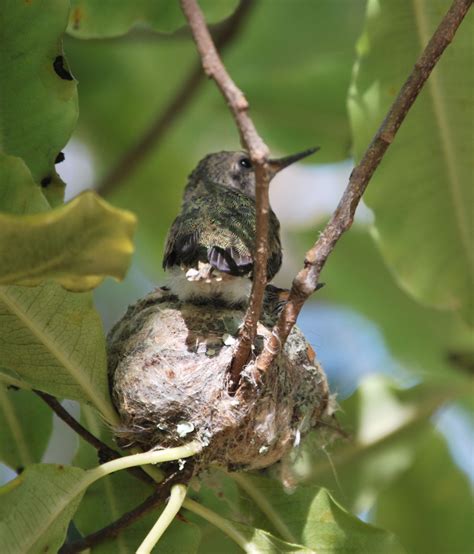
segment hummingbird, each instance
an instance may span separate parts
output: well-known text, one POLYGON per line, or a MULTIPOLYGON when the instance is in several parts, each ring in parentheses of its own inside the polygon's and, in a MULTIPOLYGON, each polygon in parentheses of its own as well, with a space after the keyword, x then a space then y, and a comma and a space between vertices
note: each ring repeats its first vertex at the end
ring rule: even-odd
MULTIPOLYGON (((256 182, 254 169, 248 153, 241 151, 222 151, 210 154, 203 158, 189 176, 184 193, 180 212, 172 224, 168 233, 163 260, 163 268, 169 274, 168 288, 183 302, 203 303, 213 302, 231 306, 241 306, 247 303, 250 295, 254 260, 253 256, 256 231, 256 206, 255 202, 256 182)), ((280 223, 274 212, 270 209, 268 238, 269 252, 267 264, 267 282, 271 281, 281 267, 282 255, 280 236, 280 223)), ((316 152, 319 148, 312 148, 302 152, 278 159, 269 160, 271 179, 284 168, 316 152)))

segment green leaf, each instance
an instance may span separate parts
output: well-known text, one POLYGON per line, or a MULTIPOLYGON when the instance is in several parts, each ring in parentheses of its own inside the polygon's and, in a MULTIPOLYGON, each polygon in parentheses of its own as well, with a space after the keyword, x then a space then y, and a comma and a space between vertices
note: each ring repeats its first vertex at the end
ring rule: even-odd
MULTIPOLYGON (((96 482, 112 473, 133 465, 138 460, 132 455, 132 460, 118 459, 98 466, 93 469, 86 471, 76 467, 46 464, 29 466, 18 478, 13 480, 0 489, 0 551, 21 554, 28 552, 57 552, 57 548, 63 540, 67 526, 78 506, 86 489, 96 482)), ((145 458, 145 463, 154 463, 152 460, 175 459, 176 451, 171 449, 157 453, 142 453, 141 459, 145 458)))
POLYGON ((376 522, 381 525, 388 525, 397 533, 409 552, 420 554, 429 554, 437 552, 463 554, 472 553, 472 528, 469 516, 472 512, 472 499, 469 480, 456 466, 448 450, 444 438, 432 430, 421 438, 415 462, 391 487, 381 494, 375 513, 376 522))
POLYGON ((0 488, 0 551, 9 554, 21 554, 45 552, 57 552, 64 541, 69 522, 81 499, 83 491, 82 480, 85 474, 82 469, 67 466, 43 464, 28 466, 20 476, 0 488))
POLYGON ((0 256, 2 263, 0 270, 0 284, 36 285, 47 279, 53 279, 69 290, 80 291, 88 290, 99 285, 108 274, 119 280, 123 279, 133 250, 132 237, 136 221, 132 213, 114 208, 92 192, 85 192, 67 204, 52 211, 23 216, 0 214, 0 256))
POLYGON ((55 204, 62 198, 63 186, 56 174, 54 164, 57 155, 69 138, 75 125, 78 113, 76 83, 68 71, 62 49, 61 38, 67 23, 69 4, 68 0, 44 0, 40 2, 19 2, 15 0, 3 0, 2 5, 0 43, 0 137, 1 149, 4 153, 21 157, 28 166, 36 183, 49 181, 47 196, 51 203, 55 204))
MULTIPOLYGON (((71 9, 68 32, 78 38, 111 37, 125 34, 130 28, 137 26, 164 32, 170 32, 185 25, 186 21, 178 2, 171 2, 167 0, 158 0, 154 2, 147 0, 136 0, 132 2, 120 0, 71 0, 71 9)), ((204 12, 208 23, 212 23, 230 15, 237 5, 238 0, 200 0, 200 6, 204 12)))
POLYGON ((11 389, 0 384, 0 460, 16 470, 21 467, 40 461, 48 443, 52 429, 52 412, 44 402, 29 391, 11 389))
POLYGON ((283 524, 296 542, 300 543, 316 552, 333 553, 347 552, 356 553, 376 552, 380 554, 388 553, 392 554, 404 552, 394 535, 386 531, 364 523, 343 509, 324 488, 307 486, 301 487, 291 494, 285 492, 280 482, 251 475, 245 475, 246 491, 251 490, 249 507, 256 497, 264 498, 272 510, 257 514, 258 502, 253 508, 253 513, 256 520, 255 525, 265 528, 277 529, 283 524))
MULTIPOLYGON (((474 270, 472 199, 472 164, 473 136, 468 121, 472 121, 474 77, 472 70, 472 38, 474 31, 474 18, 467 17, 433 72, 402 126, 394 142, 374 176, 364 198, 376 215, 374 235, 385 258, 401 286, 421 302, 435 307, 459 311, 468 322, 474 323, 474 310, 472 290, 474 270)), ((449 0, 406 3, 387 0, 371 1, 368 6, 366 29, 359 46, 360 54, 348 103, 352 122, 356 158, 360 158, 419 55, 450 4, 449 0)))
POLYGON ((52 283, 48 283, 34 288, 16 287, 0 287, 0 365, 33 387, 54 395, 89 403, 97 408, 110 424, 116 422, 118 417, 110 401, 106 373, 105 341, 101 321, 92 304, 92 299, 89 293, 71 293, 52 283))
POLYGON ((274 554, 281 552, 299 552, 309 554, 314 554, 314 551, 301 545, 289 543, 274 536, 267 531, 227 519, 218 512, 212 510, 194 501, 186 500, 183 505, 186 509, 190 510, 189 515, 192 520, 196 519, 196 514, 200 514, 198 519, 202 524, 203 518, 210 526, 204 523, 203 539, 200 552, 224 552, 234 553, 236 545, 249 554, 265 553, 274 554), (222 532, 213 536, 212 529, 213 525, 222 532), (211 541, 207 540, 211 531, 211 541), (230 537, 233 542, 229 542, 230 537))
MULTIPOLYGON (((245 550, 248 554, 278 554, 284 552, 311 554, 316 554, 315 550, 306 547, 302 545, 294 544, 281 540, 270 533, 261 529, 257 529, 243 524, 232 522, 232 526, 240 533, 245 540, 246 547, 245 550)), ((328 554, 333 551, 327 550, 328 554)))

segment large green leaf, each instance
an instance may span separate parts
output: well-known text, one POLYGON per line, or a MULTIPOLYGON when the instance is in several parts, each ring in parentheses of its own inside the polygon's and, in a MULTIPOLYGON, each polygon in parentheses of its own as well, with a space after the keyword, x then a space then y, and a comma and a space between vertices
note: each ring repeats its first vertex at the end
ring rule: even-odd
MULTIPOLYGON (((254 537, 257 550, 263 545, 268 532, 273 539, 283 540, 289 552, 296 545, 311 551, 328 553, 345 552, 369 552, 386 553, 404 552, 392 534, 364 523, 348 513, 334 501, 327 491, 318 487, 306 485, 289 494, 279 481, 246 473, 232 475, 228 476, 221 472, 216 472, 205 479, 199 492, 199 499, 202 504, 224 517, 247 537, 250 529, 254 529, 254 537)), ((203 530, 202 551, 233 551, 228 539, 223 534, 214 532, 208 527, 203 530)))
POLYGON ((114 208, 92 192, 85 192, 67 204, 52 211, 23 216, 0 213, 0 258, 2 262, 0 269, 0 284, 36 285, 47 279, 53 279, 69 290, 82 291, 96 287, 106 276, 110 275, 122 280, 129 263, 133 248, 132 238, 136 220, 132 213, 114 208))
POLYGON ((17 390, 0 385, 0 460, 12 468, 17 470, 30 464, 40 461, 48 443, 52 429, 52 412, 44 402, 29 391, 17 390))
POLYGON ((263 553, 268 554, 277 554, 281 552, 287 552, 311 554, 315 554, 315 551, 302 545, 281 540, 267 531, 248 525, 229 520, 222 516, 222 512, 216 512, 191 500, 185 500, 183 507, 189 510, 190 517, 194 520, 196 514, 200 515, 197 522, 205 520, 211 523, 211 539, 209 542, 209 527, 204 525, 203 539, 200 552, 224 552, 233 553, 237 544, 241 550, 249 554, 263 553), (223 533, 213 535, 212 530, 213 525, 223 533), (229 542, 230 537, 233 542, 229 542))
POLYGON ((375 513, 375 518, 379 525, 388 525, 395 531, 409 551, 417 554, 446 553, 467 554, 472 552, 473 540, 471 519, 473 506, 469 480, 454 463, 442 437, 433 430, 420 439, 420 446, 415 462, 390 488, 381 494, 375 513))
MULTIPOLYGON (((68 31, 71 35, 80 38, 111 37, 125 34, 133 26, 164 32, 170 32, 185 25, 186 22, 178 1, 158 0, 154 2, 147 0, 136 0, 132 2, 121 0, 71 0, 71 10, 68 31)), ((212 23, 230 15, 237 4, 239 0, 201 0, 200 5, 204 11, 207 21, 212 23)))
MULTIPOLYGON (((245 542, 245 551, 249 554, 278 554, 288 552, 306 554, 316 554, 317 551, 298 544, 286 542, 266 531, 243 524, 232 522, 232 526, 243 538, 245 542)), ((340 550, 325 550, 329 554, 336 552, 340 552, 340 550)))
POLYGON ((106 370, 105 344, 101 321, 92 304, 91 296, 86 293, 71 293, 52 283, 48 283, 41 286, 30 288, 13 286, 0 288, 0 367, 8 369, 33 387, 57 396, 74 399, 94 405, 110 423, 116 422, 118 418, 109 398, 106 370))
POLYGON ((48 188, 47 194, 51 202, 56 203, 62 196, 63 187, 54 170, 55 159, 67 141, 73 129, 78 115, 76 83, 67 68, 62 49, 61 38, 67 24, 69 5, 68 0, 44 0, 40 2, 19 2, 15 0, 3 0, 0 12, 0 143, 2 152, 23 158, 31 171, 35 182, 48 188))
POLYGON ((247 474, 244 478, 246 483, 245 492, 250 492, 250 502, 261 498, 268 507, 258 513, 258 504, 253 507, 255 526, 277 531, 282 526, 286 527, 287 540, 293 537, 293 541, 302 544, 316 552, 334 553, 339 552, 355 552, 400 553, 404 552, 394 535, 388 532, 364 523, 344 510, 324 488, 307 486, 299 488, 292 494, 288 494, 279 482, 247 474))
POLYGON ((69 522, 81 499, 84 488, 82 484, 85 473, 82 469, 67 466, 42 464, 29 466, 19 477, 0 488, 0 552, 7 554, 35 554, 41 552, 57 552, 64 541, 69 522))
MULTIPOLYGON (((461 312, 465 319, 473 323, 474 311, 472 288, 474 271, 472 197, 472 153, 474 145, 472 129, 468 122, 473 118, 474 73, 472 69, 472 38, 474 31, 474 18, 469 13, 451 44, 441 59, 402 126, 394 142, 369 186, 365 199, 375 213, 375 236, 383 254, 400 284, 421 302, 434 306, 461 312)), ((370 0, 368 7, 366 29, 359 46, 360 54, 349 99, 349 108, 352 122, 356 159, 360 157, 417 58, 450 4, 449 0, 394 2, 390 0, 370 0)))

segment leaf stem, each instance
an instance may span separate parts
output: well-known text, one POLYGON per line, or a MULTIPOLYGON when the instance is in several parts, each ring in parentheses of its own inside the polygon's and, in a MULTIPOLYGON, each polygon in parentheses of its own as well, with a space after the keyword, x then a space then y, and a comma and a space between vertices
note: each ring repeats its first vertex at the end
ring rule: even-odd
POLYGON ((185 499, 187 491, 187 487, 182 484, 177 484, 172 487, 169 500, 165 508, 154 525, 137 550, 135 554, 149 554, 155 545, 171 523, 181 507, 185 499))
POLYGON ((183 507, 198 515, 219 529, 240 546, 243 550, 249 554, 260 554, 249 542, 245 536, 232 524, 232 522, 222 517, 215 512, 188 498, 183 503, 183 507))
POLYGON ((248 495, 267 518, 285 541, 291 543, 296 543, 298 542, 281 517, 275 510, 271 504, 258 488, 254 486, 249 478, 242 473, 228 473, 227 475, 236 482, 241 489, 248 495))
POLYGON ((152 451, 140 453, 122 457, 108 462, 88 471, 85 477, 86 486, 88 486, 97 480, 105 476, 120 470, 147 464, 155 464, 190 457, 200 452, 202 447, 200 443, 196 442, 192 442, 188 444, 178 447, 166 449, 158 451, 152 451))

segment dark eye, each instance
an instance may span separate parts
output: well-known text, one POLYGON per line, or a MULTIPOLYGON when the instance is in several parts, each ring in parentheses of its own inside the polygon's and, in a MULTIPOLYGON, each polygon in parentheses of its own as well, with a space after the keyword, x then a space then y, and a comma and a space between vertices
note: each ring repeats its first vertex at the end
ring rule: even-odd
POLYGON ((252 168, 252 164, 250 159, 245 157, 243 159, 242 157, 239 161, 240 166, 244 167, 244 168, 248 169, 252 168))

